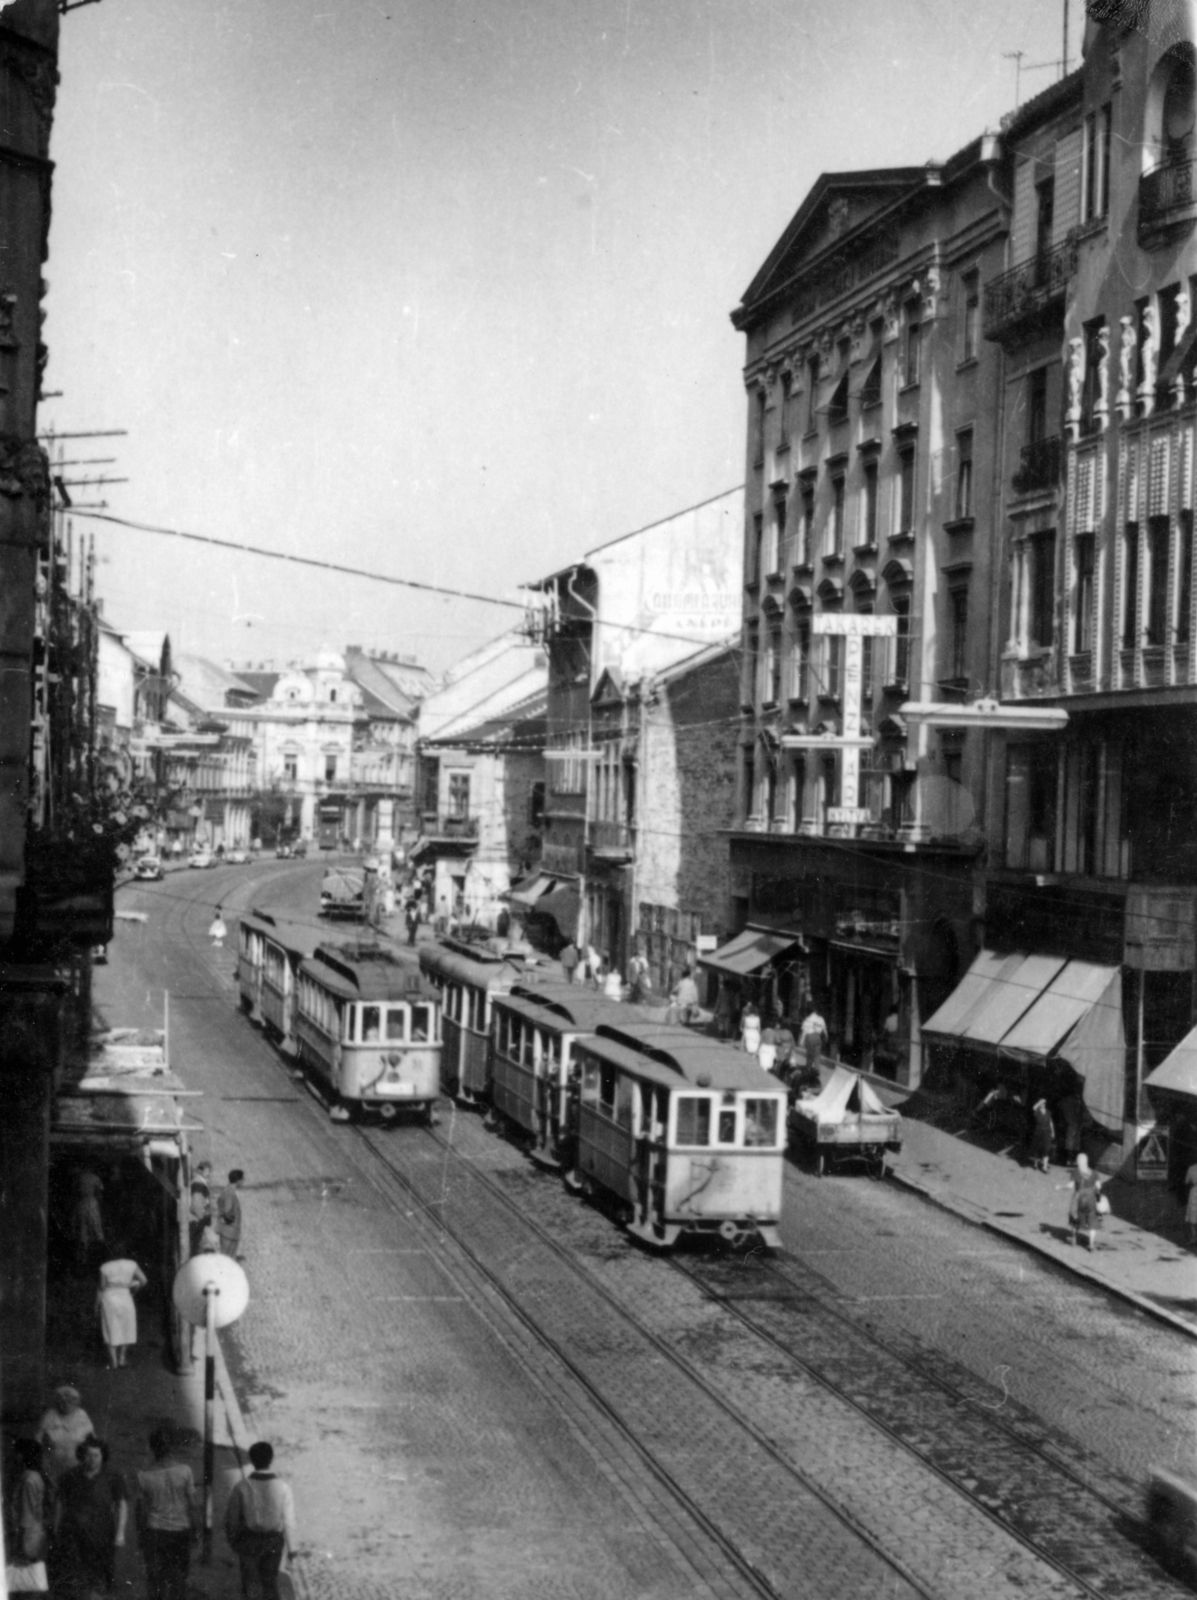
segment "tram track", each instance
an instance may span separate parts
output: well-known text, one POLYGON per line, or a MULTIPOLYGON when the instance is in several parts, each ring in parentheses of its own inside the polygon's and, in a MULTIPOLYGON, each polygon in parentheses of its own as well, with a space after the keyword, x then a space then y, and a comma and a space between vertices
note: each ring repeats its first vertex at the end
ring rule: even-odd
MULTIPOLYGON (((1130 1517, 1125 1482, 1111 1472, 1103 1488, 1092 1463, 1067 1461, 1067 1442, 1053 1437, 1028 1413, 1013 1420, 1000 1414, 980 1380, 958 1382, 926 1369, 930 1351, 901 1349, 902 1335, 887 1339, 842 1305, 843 1296, 798 1258, 771 1261, 682 1258, 651 1261, 656 1272, 676 1271, 763 1350, 855 1414, 1066 1584, 1021 1584, 1024 1593, 1093 1595, 1112 1600, 1148 1592, 1167 1600, 1189 1592, 1171 1583, 1113 1523, 1130 1517), (989 1442, 979 1462, 974 1452, 979 1427, 989 1442)), ((564 1271, 577 1294, 590 1295, 645 1351, 658 1374, 664 1364, 728 1424, 775 1476, 774 1495, 783 1481, 818 1505, 889 1572, 885 1592, 937 1599, 960 1592, 956 1583, 944 1586, 902 1559, 786 1451, 644 1316, 636 1314, 577 1251, 553 1233, 563 1208, 576 1212, 578 1203, 542 1178, 536 1179, 535 1214, 513 1197, 513 1171, 489 1176, 485 1149, 495 1144, 470 1117, 458 1117, 457 1128, 478 1130, 463 1142, 437 1131, 349 1129, 354 1142, 443 1230, 516 1320, 564 1368, 671 1497, 723 1553, 753 1593, 765 1596, 818 1593, 814 1584, 791 1590, 785 1564, 795 1560, 795 1543, 736 1527, 696 1489, 635 1401, 593 1369, 594 1319, 553 1317, 564 1271), (558 1275, 529 1267, 530 1243, 551 1260, 558 1275), (479 1208, 488 1215, 490 1236, 479 1238, 479 1208), (459 1205, 468 1189, 474 1207, 459 1205)), ((177 930, 209 971, 210 955, 189 928, 177 930)), ((213 972, 214 988, 228 992, 228 980, 213 972)))

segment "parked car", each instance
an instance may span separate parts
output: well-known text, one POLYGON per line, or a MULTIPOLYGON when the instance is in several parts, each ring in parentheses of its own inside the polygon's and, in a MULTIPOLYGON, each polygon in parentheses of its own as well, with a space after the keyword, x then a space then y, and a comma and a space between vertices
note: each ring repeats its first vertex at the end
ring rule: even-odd
POLYGON ((307 841, 302 839, 295 842, 290 853, 296 858, 306 858, 308 851, 308 846, 307 841))
POLYGON ((249 853, 245 850, 240 848, 236 848, 226 853, 225 860, 226 864, 243 865, 249 862, 249 853))
POLYGON ((92 959, 93 965, 107 964, 108 961, 107 948, 106 944, 98 944, 92 947, 92 959))
POLYGON ((156 881, 163 879, 164 873, 160 858, 156 856, 145 856, 136 862, 134 869, 134 877, 139 880, 156 881))
POLYGON ((188 864, 192 868, 199 868, 203 869, 215 867, 216 863, 215 857, 209 850, 203 849, 197 849, 191 853, 188 864))
POLYGON ((277 859, 289 859, 292 855, 292 848, 287 842, 280 842, 275 849, 275 855, 277 859))

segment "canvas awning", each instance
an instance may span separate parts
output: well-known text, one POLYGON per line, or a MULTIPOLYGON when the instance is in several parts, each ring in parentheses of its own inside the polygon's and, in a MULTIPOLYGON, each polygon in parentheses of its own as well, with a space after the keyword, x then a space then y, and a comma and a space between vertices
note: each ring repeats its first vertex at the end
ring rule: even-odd
POLYGON ((555 886, 546 893, 541 894, 535 903, 534 909, 538 915, 546 914, 554 919, 561 934, 571 940, 577 937, 580 908, 580 894, 576 883, 558 883, 554 880, 555 886))
POLYGON ((1144 1087, 1197 1097, 1197 1027, 1183 1038, 1163 1060, 1144 1079, 1144 1087))
POLYGON ((741 978, 758 971, 777 957, 786 953, 800 943, 796 935, 755 929, 746 929, 717 950, 698 956, 699 964, 730 976, 741 978))
POLYGON ((513 905, 527 908, 534 905, 554 888, 556 880, 550 876, 538 875, 533 878, 522 882, 508 892, 506 898, 513 905))
POLYGON ((951 1043, 1026 1062, 1066 1061, 1083 1079, 1085 1107, 1110 1132, 1122 1127, 1125 1059, 1120 968, 1087 962, 1018 954, 1003 956, 983 950, 945 1003, 922 1028, 923 1038, 933 1043, 951 1043))

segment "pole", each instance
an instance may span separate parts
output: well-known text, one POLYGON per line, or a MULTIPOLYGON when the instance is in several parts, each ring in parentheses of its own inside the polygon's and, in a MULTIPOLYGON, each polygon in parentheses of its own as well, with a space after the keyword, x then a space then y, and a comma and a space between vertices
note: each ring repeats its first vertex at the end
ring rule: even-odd
POLYGON ((1062 76, 1067 76, 1069 61, 1069 0, 1062 0, 1063 20, 1062 65, 1062 76))
POLYGON ((205 1313, 204 1431, 203 1458, 203 1526, 201 1559, 204 1564, 210 1564, 212 1553, 214 1455, 216 1314, 216 1300, 220 1290, 210 1283, 204 1287, 205 1313))

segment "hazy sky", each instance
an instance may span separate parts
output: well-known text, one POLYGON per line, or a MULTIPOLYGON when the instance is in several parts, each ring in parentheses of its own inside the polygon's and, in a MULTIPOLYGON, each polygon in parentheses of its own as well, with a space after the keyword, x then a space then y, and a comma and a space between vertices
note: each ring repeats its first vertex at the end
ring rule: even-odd
MULTIPOLYGON (((1061 55, 1061 0, 478 0, 103 0, 63 18, 46 333, 51 352, 41 424, 63 430, 127 428, 128 438, 71 446, 71 457, 118 455, 107 503, 119 515, 506 596, 584 550, 739 483, 744 447, 743 347, 727 316, 820 171, 943 160, 1014 106, 1016 49, 1033 65, 1061 55)), ((94 525, 107 613, 121 626, 168 628, 176 649, 241 660, 283 660, 349 641, 417 654, 436 670, 513 622, 513 613, 206 552, 148 535, 94 525)), ((1054 81, 1052 69, 1023 72, 1023 99, 1054 81)), ((1072 63, 1076 64, 1084 7, 1072 0, 1072 63)))

